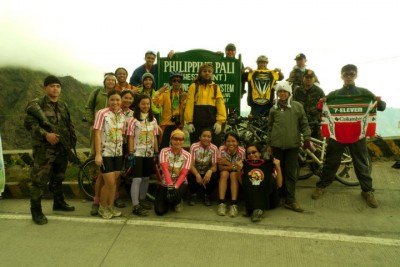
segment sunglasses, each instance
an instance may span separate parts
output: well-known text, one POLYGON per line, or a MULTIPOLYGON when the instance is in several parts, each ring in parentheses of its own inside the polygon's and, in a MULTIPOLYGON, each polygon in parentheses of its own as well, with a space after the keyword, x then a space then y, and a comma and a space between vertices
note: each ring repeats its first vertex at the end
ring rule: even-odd
POLYGON ((356 73, 352 72, 350 73, 343 73, 342 76, 345 77, 355 77, 356 73))
POLYGON ((176 141, 184 141, 184 138, 182 137, 172 137, 171 140, 176 141))
POLYGON ((180 83, 183 82, 179 79, 174 79, 173 78, 172 83, 180 83))
POLYGON ((259 152, 255 150, 253 151, 248 151, 247 153, 248 155, 252 155, 257 153, 259 152))

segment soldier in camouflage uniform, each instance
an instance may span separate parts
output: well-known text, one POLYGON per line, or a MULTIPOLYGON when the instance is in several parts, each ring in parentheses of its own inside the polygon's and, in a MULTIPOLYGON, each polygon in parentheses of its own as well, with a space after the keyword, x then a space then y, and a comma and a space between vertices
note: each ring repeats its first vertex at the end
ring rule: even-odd
MULTIPOLYGON (((305 71, 307 68, 306 64, 307 60, 305 55, 303 53, 299 53, 301 54, 296 55, 295 59, 296 63, 289 75, 289 78, 286 80, 291 83, 294 94, 298 87, 301 87, 303 84, 303 79, 305 71)), ((313 81, 319 85, 319 82, 317 76, 313 75, 315 76, 315 81, 313 81)))
POLYGON ((67 107, 65 103, 58 100, 61 92, 61 83, 57 77, 51 75, 44 79, 44 88, 46 95, 42 98, 35 99, 28 103, 26 110, 26 115, 24 123, 25 127, 31 134, 32 140, 34 164, 31 173, 31 177, 32 183, 30 189, 32 219, 37 224, 47 224, 47 219, 42 211, 41 204, 41 199, 46 186, 49 184, 49 188, 54 196, 53 210, 74 211, 75 208, 67 204, 64 199, 62 184, 64 179, 68 161, 68 157, 71 152, 71 148, 75 148, 76 138, 75 131, 70 119, 70 115, 67 107))
MULTIPOLYGON (((321 122, 321 111, 317 109, 317 104, 319 100, 325 96, 323 90, 314 83, 316 78, 315 73, 311 70, 305 70, 303 81, 303 85, 297 88, 298 89, 294 92, 293 99, 299 102, 302 104, 308 119, 308 122, 321 122)), ((310 136, 317 139, 321 139, 321 132, 319 124, 314 124, 310 126, 312 132, 310 136)))

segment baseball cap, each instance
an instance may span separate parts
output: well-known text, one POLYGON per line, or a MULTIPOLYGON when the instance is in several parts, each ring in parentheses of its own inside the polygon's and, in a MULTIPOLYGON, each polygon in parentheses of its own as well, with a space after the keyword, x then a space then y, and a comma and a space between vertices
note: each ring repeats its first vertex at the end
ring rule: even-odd
POLYGON ((156 53, 154 51, 150 50, 148 50, 147 52, 146 50, 145 56, 149 55, 147 54, 151 54, 155 56, 156 56, 156 53))
POLYGON ((269 62, 268 57, 264 55, 260 55, 257 59, 256 63, 257 61, 257 63, 261 62, 265 62, 268 63, 269 62))
POLYGON ((305 69, 304 77, 308 76, 315 77, 315 75, 314 71, 313 71, 309 69, 307 69, 306 71, 305 69))
POLYGON ((233 43, 229 43, 225 48, 225 50, 235 50, 236 52, 236 47, 233 43))
POLYGON ((298 53, 300 54, 297 54, 294 60, 302 59, 306 59, 306 56, 302 53, 298 53))
POLYGON ((353 71, 356 73, 358 72, 357 66, 356 66, 352 64, 348 64, 344 66, 343 66, 341 70, 341 74, 342 73, 353 71))

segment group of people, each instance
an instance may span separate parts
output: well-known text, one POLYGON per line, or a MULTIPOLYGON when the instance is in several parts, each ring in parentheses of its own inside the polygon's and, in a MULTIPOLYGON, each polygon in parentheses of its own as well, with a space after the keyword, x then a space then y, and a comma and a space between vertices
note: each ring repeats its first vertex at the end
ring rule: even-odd
MULTIPOLYGON (((146 216, 154 204, 146 199, 150 175, 156 171, 156 164, 161 170, 160 182, 155 195, 154 210, 157 215, 163 215, 172 209, 179 213, 183 207, 183 198, 188 190, 188 204, 192 207, 200 197, 206 206, 211 206, 213 193, 218 188, 218 215, 236 217, 238 213, 238 198, 241 187, 245 204, 245 213, 255 222, 260 221, 265 210, 276 208, 281 202, 285 208, 298 212, 303 211, 295 196, 298 165, 298 152, 304 138, 304 148, 310 147, 310 137, 320 138, 319 125, 310 127, 314 121, 320 122, 321 110, 317 108, 317 102, 326 100, 314 71, 305 68, 306 57, 302 53, 295 57, 297 64, 285 82, 280 69, 267 70, 268 58, 262 55, 257 60, 258 69, 242 68, 242 81, 248 83, 248 101, 253 116, 268 114, 268 137, 266 141, 267 158, 262 157, 264 148, 257 144, 251 144, 244 148, 237 134, 230 131, 220 138, 227 116, 223 97, 220 88, 212 79, 214 70, 212 64, 206 63, 200 66, 197 77, 185 93, 181 87, 183 75, 177 72, 170 73, 169 83, 156 90, 155 53, 149 50, 145 55, 146 63, 135 70, 128 84, 126 68, 118 68, 115 72, 104 74, 103 88, 93 90, 86 104, 86 118, 91 128, 91 155, 102 173, 96 182, 94 200, 91 213, 109 219, 123 215, 118 209, 126 206, 119 196, 120 172, 126 165, 132 167, 130 195, 135 215, 146 216), (184 146, 186 136, 184 128, 190 133, 190 148, 184 146), (225 199, 230 196, 229 206, 225 199)), ((70 118, 67 104, 59 100, 61 92, 61 81, 51 74, 44 81, 45 97, 28 102, 26 110, 25 126, 32 136, 34 163, 32 171, 31 200, 32 219, 37 224, 47 224, 47 219, 41 209, 41 198, 47 183, 54 195, 53 210, 73 211, 74 207, 65 203, 62 186, 69 154, 76 141, 75 131, 70 118)), ((356 172, 362 188, 362 195, 370 207, 378 207, 373 191, 370 165, 365 137, 353 143, 346 145, 330 138, 321 178, 312 194, 313 199, 319 199, 332 181, 340 163, 340 157, 345 146, 349 146, 356 172)), ((327 95, 348 95, 373 94, 366 89, 354 86, 358 71, 356 66, 350 64, 343 67, 341 71, 344 87, 327 95)), ((232 44, 228 44, 225 55, 235 57, 236 47, 232 44)), ((377 97, 378 110, 384 110, 384 102, 377 97)))

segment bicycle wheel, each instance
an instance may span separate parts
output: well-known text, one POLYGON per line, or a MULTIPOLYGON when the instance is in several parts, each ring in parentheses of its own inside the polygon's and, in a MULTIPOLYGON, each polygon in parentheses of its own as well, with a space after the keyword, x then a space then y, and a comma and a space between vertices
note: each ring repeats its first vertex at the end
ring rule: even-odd
POLYGON ((341 164, 335 176, 336 180, 345 185, 350 186, 358 186, 359 182, 354 171, 354 167, 352 161, 352 160, 349 149, 346 147, 342 156, 341 163, 341 164))
POLYGON ((310 164, 303 162, 302 163, 300 159, 299 161, 298 176, 298 180, 302 180, 307 179, 312 176, 314 175, 314 171, 312 166, 310 164))
POLYGON ((89 159, 84 162, 79 171, 78 178, 78 183, 81 190, 87 199, 92 200, 94 196, 95 188, 96 181, 100 173, 99 167, 96 165, 94 159, 89 159))

